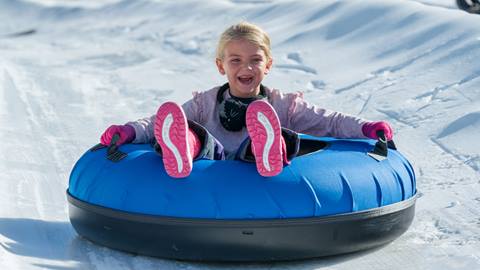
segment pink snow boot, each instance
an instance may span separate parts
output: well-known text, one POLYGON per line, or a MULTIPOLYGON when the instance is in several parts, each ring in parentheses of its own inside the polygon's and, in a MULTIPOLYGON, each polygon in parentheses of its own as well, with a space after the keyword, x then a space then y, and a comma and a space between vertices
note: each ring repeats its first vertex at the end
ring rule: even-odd
POLYGON ((160 106, 157 112, 154 129, 154 135, 162 150, 162 156, 165 169, 168 175, 175 178, 182 178, 190 175, 192 168, 192 161, 201 150, 201 143, 198 137, 192 130, 188 128, 188 122, 182 107, 173 102, 166 102, 160 106))
POLYGON ((246 127, 252 142, 252 151, 255 158, 257 169, 260 175, 267 177, 275 176, 281 173, 283 168, 283 156, 285 153, 285 143, 282 138, 280 122, 276 113, 272 106, 267 101, 258 100, 253 102, 248 106, 246 114, 246 127))

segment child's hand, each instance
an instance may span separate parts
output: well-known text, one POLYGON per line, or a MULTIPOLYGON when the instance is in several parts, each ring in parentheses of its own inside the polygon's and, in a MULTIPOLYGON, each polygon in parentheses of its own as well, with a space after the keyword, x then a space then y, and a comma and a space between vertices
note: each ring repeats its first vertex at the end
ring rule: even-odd
POLYGON ((135 137, 135 131, 133 127, 129 125, 112 125, 108 128, 107 128, 101 136, 100 140, 101 144, 105 145, 109 145, 112 139, 112 138, 115 134, 119 134, 121 138, 117 141, 116 145, 118 146, 123 144, 128 143, 133 141, 135 137))
POLYGON ((383 121, 378 121, 380 122, 368 122, 364 124, 363 123, 362 130, 363 134, 367 137, 373 139, 378 139, 377 132, 380 131, 384 131, 386 139, 388 140, 392 140, 393 136, 393 131, 389 124, 387 122, 383 121))

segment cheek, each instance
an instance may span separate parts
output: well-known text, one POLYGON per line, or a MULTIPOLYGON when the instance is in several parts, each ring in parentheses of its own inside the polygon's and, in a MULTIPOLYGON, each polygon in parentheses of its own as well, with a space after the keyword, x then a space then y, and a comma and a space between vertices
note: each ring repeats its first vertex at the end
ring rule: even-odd
POLYGON ((230 81, 234 81, 236 77, 235 73, 230 70, 227 72, 226 73, 227 77, 230 81))
POLYGON ((231 76, 235 76, 236 73, 237 75, 239 68, 235 66, 228 66, 225 70, 225 71, 227 74, 227 75, 231 76))
POLYGON ((233 70, 238 70, 242 68, 242 65, 240 64, 233 64, 229 65, 230 69, 233 70))
POLYGON ((261 66, 263 67, 260 67, 256 69, 256 73, 263 76, 264 75, 268 72, 265 66, 261 66))

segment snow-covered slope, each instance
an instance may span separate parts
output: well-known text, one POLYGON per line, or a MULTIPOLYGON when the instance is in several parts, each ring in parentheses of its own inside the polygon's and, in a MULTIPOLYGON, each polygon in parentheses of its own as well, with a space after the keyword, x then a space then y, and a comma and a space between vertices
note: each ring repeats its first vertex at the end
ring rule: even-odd
POLYGON ((480 56, 480 18, 455 9, 453 1, 312 1, 281 0, 277 1, 228 0, 206 1, 130 1, 2 0, 0 7, 0 269, 253 269, 444 269, 480 269, 480 56), (219 264, 178 262, 132 255, 97 246, 77 236, 69 224, 65 192, 71 167, 86 149, 96 143, 101 132, 109 125, 151 115, 161 103, 167 100, 182 102, 188 99, 193 91, 206 89, 225 82, 214 67, 214 50, 218 36, 227 26, 242 20, 254 21, 269 32, 273 41, 274 69, 264 83, 288 92, 302 90, 308 100, 321 106, 375 120, 386 119, 394 126, 396 143, 416 168, 419 193, 416 218, 409 231, 390 245, 376 250, 340 257, 274 264, 219 264))

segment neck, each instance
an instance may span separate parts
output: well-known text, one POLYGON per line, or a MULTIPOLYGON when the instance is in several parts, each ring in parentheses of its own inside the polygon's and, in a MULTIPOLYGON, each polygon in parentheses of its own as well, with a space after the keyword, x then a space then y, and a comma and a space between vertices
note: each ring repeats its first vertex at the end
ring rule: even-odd
POLYGON ((259 95, 263 95, 261 94, 265 92, 263 91, 261 85, 258 85, 254 91, 252 92, 241 95, 235 94, 233 93, 235 92, 239 93, 241 91, 232 91, 231 87, 230 89, 229 87, 229 92, 230 96, 234 97, 235 98, 251 98, 256 97, 259 95))
POLYGON ((256 95, 247 97, 239 97, 232 94, 229 88, 229 84, 227 83, 220 87, 220 88, 217 94, 217 102, 220 103, 224 100, 223 94, 224 96, 225 91, 229 91, 229 94, 232 98, 237 99, 249 99, 256 98, 258 97, 263 98, 267 96, 263 85, 259 85, 258 90, 256 95))

